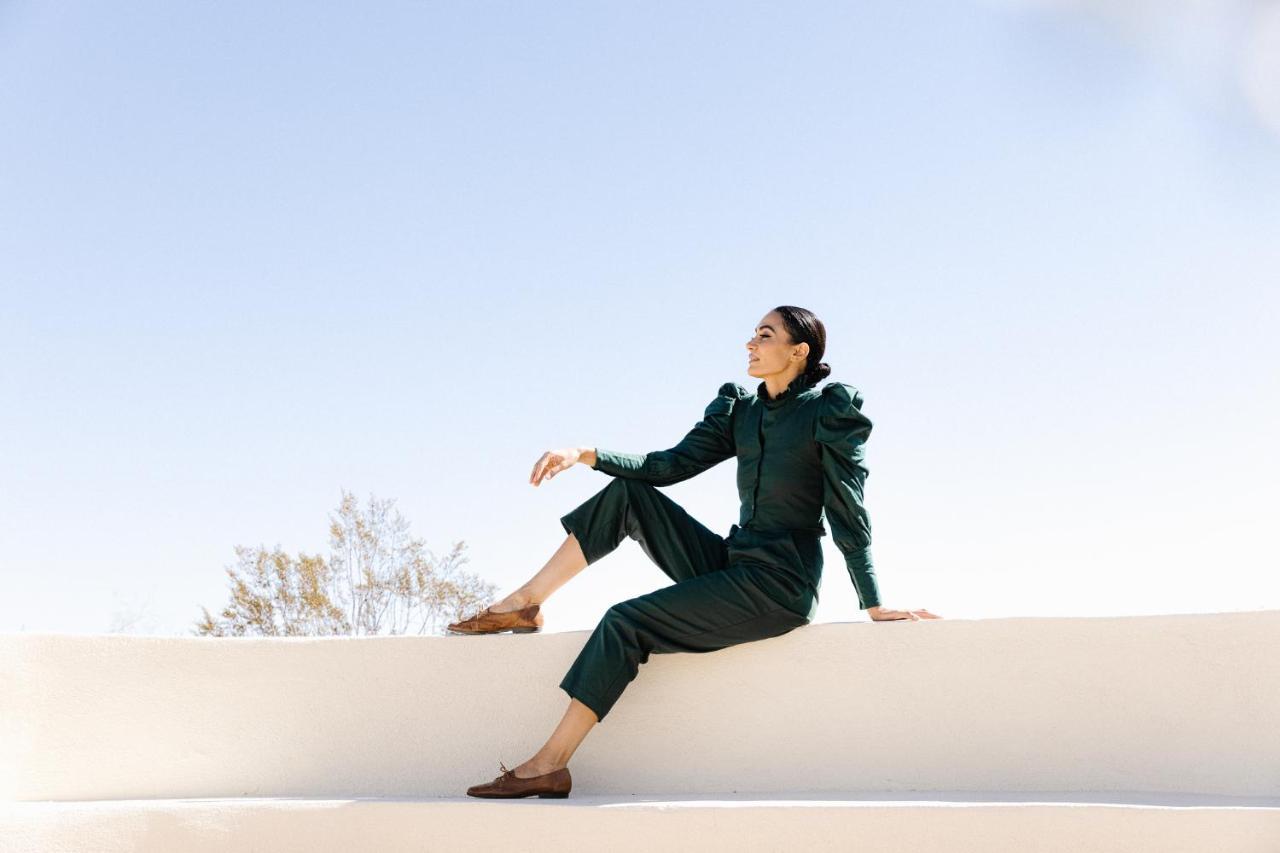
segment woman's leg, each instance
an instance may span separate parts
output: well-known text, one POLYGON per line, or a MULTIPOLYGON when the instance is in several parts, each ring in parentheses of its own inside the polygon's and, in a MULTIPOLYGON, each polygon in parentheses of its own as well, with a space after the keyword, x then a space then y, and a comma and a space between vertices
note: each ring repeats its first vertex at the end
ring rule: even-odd
MULTIPOLYGON (((656 565, 673 580, 680 581, 727 568, 727 547, 723 538, 700 523, 677 503, 649 483, 616 477, 604 488, 560 519, 569 537, 544 568, 512 596, 529 595, 524 604, 539 602, 587 565, 595 563, 617 548, 625 538, 633 538, 656 565)), ((550 738, 533 757, 514 768, 516 776, 525 778, 549 773, 564 766, 598 720, 596 712, 572 695, 564 715, 550 738)))
POLYGON ((748 642, 778 636, 808 623, 809 599, 795 580, 770 567, 738 562, 721 571, 703 574, 610 606, 559 685, 563 691, 593 710, 597 722, 602 721, 652 653, 705 653, 748 642))
POLYGON ((543 775, 565 766, 592 727, 606 716, 652 653, 707 653, 740 644, 782 635, 808 623, 806 597, 797 594, 793 581, 781 578, 772 568, 740 563, 719 571, 702 574, 610 607, 559 685, 572 699, 553 735, 533 757, 514 768, 516 776, 526 778, 543 775))
POLYGON ((515 611, 532 604, 541 604, 553 593, 588 565, 587 561, 575 536, 571 532, 543 567, 531 578, 492 607, 493 612, 515 611))
POLYGON ((674 501, 651 484, 634 479, 614 478, 602 489, 559 519, 568 536, 548 562, 530 579, 491 608, 496 612, 505 612, 544 602, 550 595, 587 566, 595 563, 614 550, 628 537, 635 539, 643 551, 664 572, 676 582, 727 566, 727 550, 724 538, 707 528, 674 501))
POLYGON ((549 739, 532 758, 514 768, 516 777, 525 778, 546 774, 567 766, 573 754, 597 721, 595 713, 576 699, 571 699, 562 719, 549 739))

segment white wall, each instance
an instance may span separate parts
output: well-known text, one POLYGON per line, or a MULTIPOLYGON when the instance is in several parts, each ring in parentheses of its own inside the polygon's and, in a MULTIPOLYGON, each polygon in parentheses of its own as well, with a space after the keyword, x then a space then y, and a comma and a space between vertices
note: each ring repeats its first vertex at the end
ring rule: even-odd
MULTIPOLYGON (((703 655, 654 655, 606 719, 595 727, 571 763, 577 793, 659 793, 948 790, 1167 791, 1263 796, 1280 793, 1280 610, 1223 614, 815 624, 775 638, 703 655)), ((547 738, 568 701, 557 684, 588 636, 586 631, 516 636, 277 639, 235 639, 9 634, 0 642, 0 797, 21 800, 269 796, 454 796, 529 757, 547 738)))

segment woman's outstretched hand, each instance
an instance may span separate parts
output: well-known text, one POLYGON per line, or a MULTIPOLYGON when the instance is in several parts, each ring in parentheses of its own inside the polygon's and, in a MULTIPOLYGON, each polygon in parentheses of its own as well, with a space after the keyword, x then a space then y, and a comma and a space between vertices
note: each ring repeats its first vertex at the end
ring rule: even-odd
POLYGON ((544 477, 548 479, 571 467, 579 461, 583 453, 583 448, 563 448, 544 452, 535 464, 530 479, 531 485, 538 486, 544 477))
POLYGON ((917 621, 921 619, 939 619, 944 618, 925 609, 907 610, 899 610, 887 609, 881 606, 877 606, 866 609, 873 621, 882 621, 909 620, 917 621))

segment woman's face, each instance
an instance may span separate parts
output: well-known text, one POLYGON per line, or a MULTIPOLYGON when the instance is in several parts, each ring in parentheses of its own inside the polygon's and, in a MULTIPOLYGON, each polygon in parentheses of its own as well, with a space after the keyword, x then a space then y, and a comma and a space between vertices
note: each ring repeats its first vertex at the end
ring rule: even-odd
POLYGON ((808 344, 795 345, 791 343, 783 324, 781 314, 771 311, 761 319, 753 337, 747 342, 749 375, 759 378, 783 372, 789 369, 802 369, 808 353, 808 344))

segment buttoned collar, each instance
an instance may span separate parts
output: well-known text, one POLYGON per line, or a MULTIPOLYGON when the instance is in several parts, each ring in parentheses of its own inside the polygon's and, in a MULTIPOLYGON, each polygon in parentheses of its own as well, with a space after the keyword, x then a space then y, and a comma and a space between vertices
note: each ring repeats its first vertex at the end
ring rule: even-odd
POLYGON ((765 381, 760 382, 757 391, 757 397, 765 406, 771 409, 782 406, 794 399, 811 384, 805 374, 800 374, 776 397, 769 397, 765 381))

